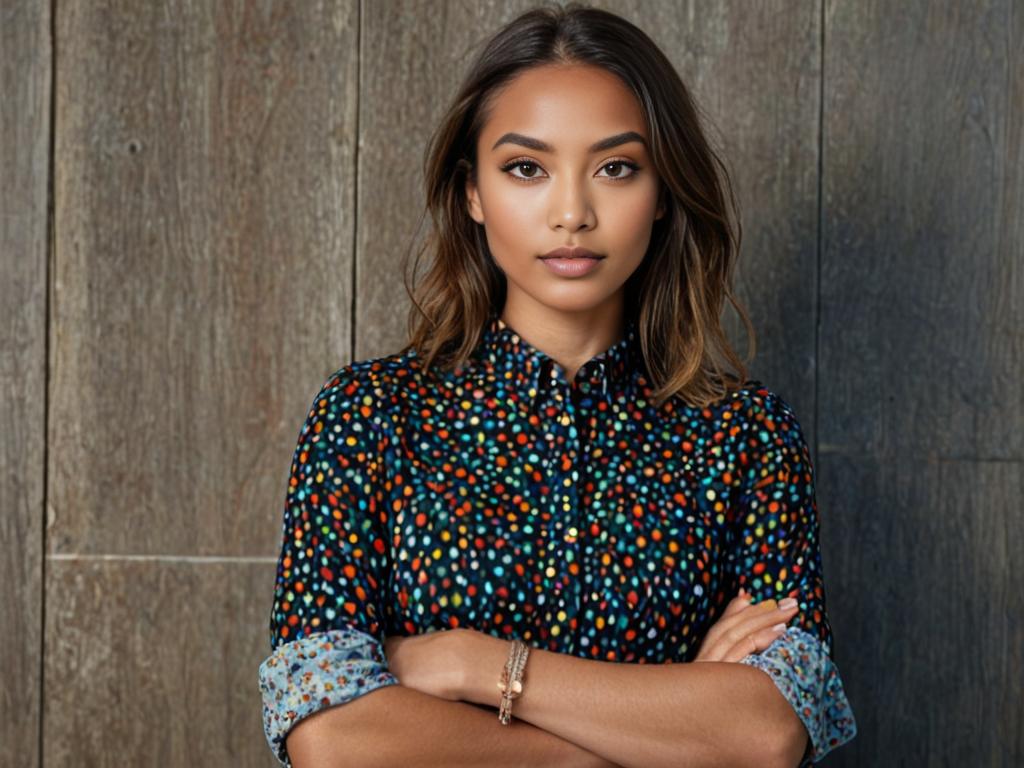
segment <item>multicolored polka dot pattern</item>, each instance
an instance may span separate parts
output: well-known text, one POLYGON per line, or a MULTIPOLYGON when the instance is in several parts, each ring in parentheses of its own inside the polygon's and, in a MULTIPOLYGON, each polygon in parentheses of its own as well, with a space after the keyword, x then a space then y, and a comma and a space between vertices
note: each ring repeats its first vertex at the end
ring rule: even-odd
POLYGON ((856 734, 855 722, 832 659, 832 634, 826 610, 813 472, 807 444, 790 405, 756 379, 712 406, 698 409, 672 400, 655 409, 633 322, 621 340, 585 363, 570 382, 561 365, 526 341, 498 317, 491 317, 469 363, 457 371, 425 370, 414 349, 349 364, 329 376, 312 403, 293 458, 270 626, 271 655, 259 668, 267 739, 282 764, 289 765, 283 738, 301 717, 396 682, 381 651, 384 637, 466 627, 578 657, 628 663, 679 663, 693 660, 706 633, 741 585, 758 600, 794 596, 801 609, 770 649, 742 660, 768 672, 809 729, 813 761, 856 734))

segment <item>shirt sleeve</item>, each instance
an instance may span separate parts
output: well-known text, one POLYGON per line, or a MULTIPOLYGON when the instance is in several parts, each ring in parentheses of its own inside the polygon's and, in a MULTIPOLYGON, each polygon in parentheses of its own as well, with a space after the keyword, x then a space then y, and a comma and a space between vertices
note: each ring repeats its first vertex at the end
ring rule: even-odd
POLYGON ((381 687, 399 683, 389 670, 383 651, 385 625, 382 592, 387 589, 388 549, 385 534, 386 506, 383 494, 384 469, 379 448, 379 412, 375 407, 374 386, 349 365, 333 374, 316 395, 299 435, 292 462, 283 515, 282 539, 270 620, 270 654, 259 667, 265 736, 280 764, 291 767, 285 744, 287 733, 300 720, 324 708, 341 704, 381 687))
POLYGON ((729 599, 741 585, 753 596, 753 602, 790 596, 798 600, 799 610, 787 623, 787 628, 766 650, 748 655, 739 662, 765 671, 796 712, 808 731, 809 743, 800 766, 817 763, 830 751, 854 738, 858 727, 832 655, 832 634, 826 608, 814 474, 809 448, 792 408, 779 396, 764 387, 753 388, 749 398, 738 398, 737 429, 735 464, 739 486, 738 501, 730 509, 731 546, 728 558, 735 585, 729 599))

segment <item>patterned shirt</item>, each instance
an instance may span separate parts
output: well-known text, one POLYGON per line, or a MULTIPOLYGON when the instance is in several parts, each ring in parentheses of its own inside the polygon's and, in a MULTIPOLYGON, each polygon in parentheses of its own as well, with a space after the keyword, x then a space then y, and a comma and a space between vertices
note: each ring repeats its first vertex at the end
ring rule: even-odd
POLYGON ((758 600, 794 596, 800 609, 769 647, 740 661, 765 671, 795 710, 811 736, 803 766, 856 736, 856 723, 832 656, 832 633, 826 609, 813 469, 807 443, 790 405, 756 379, 709 407, 688 407, 675 397, 656 409, 632 320, 622 339, 581 366, 571 382, 562 366, 492 314, 468 363, 455 371, 425 370, 411 345, 396 354, 350 363, 330 375, 311 403, 292 461, 270 624, 270 655, 259 667, 265 735, 280 763, 290 766, 284 738, 300 718, 398 682, 383 653, 383 638, 466 626, 504 639, 519 638, 533 647, 603 661, 664 664, 693 661, 708 630, 742 586, 758 600))

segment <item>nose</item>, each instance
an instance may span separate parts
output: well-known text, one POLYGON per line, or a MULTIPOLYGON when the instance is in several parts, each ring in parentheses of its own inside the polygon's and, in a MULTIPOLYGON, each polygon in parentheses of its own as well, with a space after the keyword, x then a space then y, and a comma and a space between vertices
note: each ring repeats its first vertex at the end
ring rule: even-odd
POLYGON ((570 232, 574 232, 582 228, 588 228, 592 229, 596 221, 596 215, 590 202, 585 183, 567 177, 553 189, 551 204, 549 210, 549 224, 554 229, 562 228, 570 232))

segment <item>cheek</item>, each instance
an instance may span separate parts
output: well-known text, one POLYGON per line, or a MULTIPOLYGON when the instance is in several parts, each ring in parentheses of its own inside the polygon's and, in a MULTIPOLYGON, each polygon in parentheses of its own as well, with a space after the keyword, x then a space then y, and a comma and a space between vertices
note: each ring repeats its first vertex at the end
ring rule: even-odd
POLYGON ((623 195, 616 199, 613 204, 607 206, 603 220, 608 226, 608 231, 625 243, 648 239, 654 222, 657 206, 657 189, 644 188, 635 190, 636 194, 623 195))
POLYGON ((526 275, 533 266, 533 260, 550 238, 546 225, 547 208, 542 195, 528 193, 507 181, 495 180, 482 190, 482 204, 485 218, 484 229, 488 246, 496 263, 503 272, 514 275, 526 275))
POLYGON ((481 204, 485 220, 484 224, 489 242, 494 250, 523 243, 523 228, 534 221, 540 209, 539 196, 527 196, 508 183, 503 183, 499 180, 490 180, 480 186, 481 204))
POLYGON ((648 195, 623 196, 618 205, 610 208, 602 220, 600 228, 605 230, 603 245, 619 256, 615 264, 615 281, 623 281, 641 264, 649 246, 655 222, 654 217, 656 213, 657 202, 656 195, 648 195))

